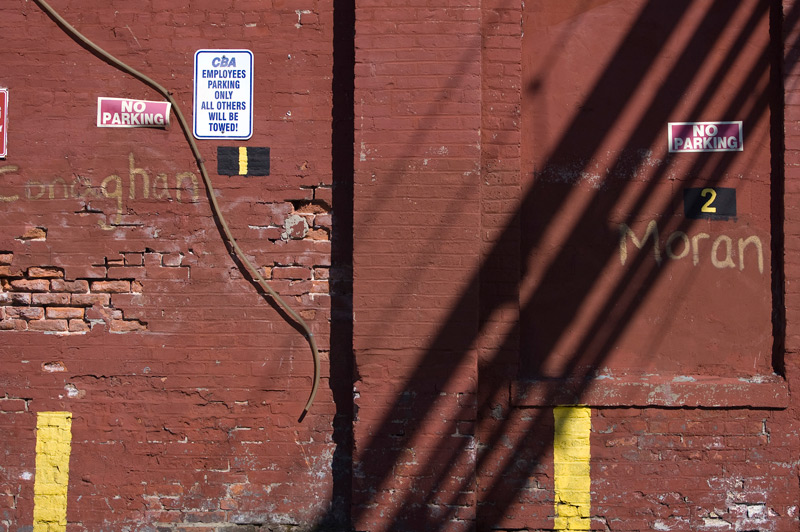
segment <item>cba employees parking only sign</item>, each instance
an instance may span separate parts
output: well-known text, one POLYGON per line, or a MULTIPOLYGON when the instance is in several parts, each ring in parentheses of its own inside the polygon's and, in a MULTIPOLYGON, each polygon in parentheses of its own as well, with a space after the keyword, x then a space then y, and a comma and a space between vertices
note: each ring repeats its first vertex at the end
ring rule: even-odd
POLYGON ((199 50, 195 53, 194 96, 194 136, 199 139, 249 139, 252 135, 253 56, 250 50, 199 50))

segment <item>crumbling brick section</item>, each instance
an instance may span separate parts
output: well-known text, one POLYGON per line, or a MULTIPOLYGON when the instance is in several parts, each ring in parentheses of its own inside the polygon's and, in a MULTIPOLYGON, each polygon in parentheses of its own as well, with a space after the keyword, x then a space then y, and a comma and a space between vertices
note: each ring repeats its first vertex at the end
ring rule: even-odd
POLYGON ((12 268, 13 253, 0 253, 0 331, 31 331, 55 334, 85 334, 96 326, 104 324, 110 332, 119 333, 143 331, 147 329, 147 324, 139 320, 126 318, 122 310, 114 308, 111 299, 113 294, 138 294, 142 292, 142 284, 134 279, 109 279, 105 278, 68 280, 64 278, 64 269, 50 266, 29 267, 24 271, 12 268))
POLYGON ((313 191, 314 199, 310 200, 284 201, 271 203, 263 203, 252 206, 248 214, 248 220, 247 224, 250 229, 260 231, 261 235, 272 242, 281 241, 285 242, 298 240, 329 241, 332 225, 332 216, 330 206, 330 188, 324 187, 315 187, 313 191), (251 218, 267 218, 266 223, 253 225, 251 218))
POLYGON ((185 524, 160 525, 156 529, 157 532, 302 532, 303 528, 293 524, 287 525, 282 525, 255 523, 236 524, 222 523, 201 523, 185 524))

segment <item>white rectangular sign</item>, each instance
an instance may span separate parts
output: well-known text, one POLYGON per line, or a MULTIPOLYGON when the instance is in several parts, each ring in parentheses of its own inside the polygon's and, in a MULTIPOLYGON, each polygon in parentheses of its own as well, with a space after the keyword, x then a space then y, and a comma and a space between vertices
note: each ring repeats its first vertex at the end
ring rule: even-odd
POLYGON ((194 136, 199 139, 249 139, 252 135, 253 55, 250 50, 198 50, 195 54, 193 126, 194 136))
POLYGON ((149 127, 162 128, 168 126, 171 105, 169 102, 136 100, 117 98, 98 97, 97 127, 121 127, 125 128, 140 127, 149 127))

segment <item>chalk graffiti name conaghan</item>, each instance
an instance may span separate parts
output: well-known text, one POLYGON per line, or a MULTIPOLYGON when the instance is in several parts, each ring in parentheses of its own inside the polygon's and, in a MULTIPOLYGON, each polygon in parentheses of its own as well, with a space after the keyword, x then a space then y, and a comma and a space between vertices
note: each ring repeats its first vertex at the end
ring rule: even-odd
MULTIPOLYGON (((104 229, 111 230, 121 222, 126 197, 131 200, 141 197, 145 199, 151 198, 168 201, 172 200, 171 190, 175 192, 175 199, 180 202, 184 201, 182 193, 185 188, 192 193, 188 202, 193 203, 197 201, 199 196, 199 184, 197 176, 191 172, 180 172, 175 175, 171 186, 167 174, 158 173, 151 182, 150 175, 145 169, 136 167, 134 155, 130 153, 129 158, 127 188, 127 195, 125 188, 125 180, 118 174, 107 175, 97 186, 88 177, 77 175, 70 181, 57 177, 48 181, 29 179, 24 184, 24 199, 28 201, 47 199, 108 199, 115 203, 115 211, 111 225, 102 220, 97 223, 104 229)), ((0 202, 12 203, 21 199, 19 194, 5 195, 0 190, 0 202)), ((5 165, 0 167, 0 175, 20 172, 17 165, 5 165)))

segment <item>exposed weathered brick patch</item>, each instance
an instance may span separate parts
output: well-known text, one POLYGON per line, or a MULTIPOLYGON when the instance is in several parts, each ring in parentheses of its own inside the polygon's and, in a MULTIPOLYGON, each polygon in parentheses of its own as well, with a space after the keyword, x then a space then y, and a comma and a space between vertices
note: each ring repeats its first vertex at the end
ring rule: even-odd
POLYGON ((50 267, 32 267, 28 268, 27 275, 31 278, 63 278, 63 271, 58 268, 50 267))
POLYGON ((5 282, 3 288, 21 292, 47 292, 50 288, 50 283, 48 280, 38 279, 16 279, 9 282, 7 287, 5 282))
POLYGON ((52 280, 50 284, 50 288, 52 292, 69 292, 78 294, 89 292, 89 283, 85 280, 68 281, 60 280, 52 280))
POLYGON ((46 228, 39 227, 35 227, 29 229, 22 235, 18 237, 18 240, 25 241, 42 241, 46 240, 47 232, 46 228))
MULTIPOLYGON (((4 397, 0 397, 0 412, 5 413, 20 413, 28 411, 28 399, 17 398, 15 397, 10 397, 6 394, 4 397)), ((0 500, 2 500, 2 495, 0 495, 0 500)))
POLYGON ((314 199, 309 201, 291 201, 262 204, 256 204, 253 208, 254 219, 259 223, 248 222, 248 228, 259 231, 260 235, 273 242, 301 240, 312 241, 330 241, 332 226, 332 218, 329 198, 324 200, 315 199, 319 196, 326 197, 329 193, 330 189, 326 187, 313 187, 314 199), (320 194, 319 190, 326 190, 329 192, 320 194))
POLYGON ((130 281, 116 280, 118 281, 93 281, 91 284, 91 292, 108 293, 130 293, 130 281))
MULTIPOLYGON (((235 524, 220 522, 216 523, 212 522, 201 522, 197 523, 164 524, 156 527, 156 531, 159 532, 310 532, 317 529, 314 527, 305 527, 293 524, 245 523, 239 524, 235 524)), ((202 520, 202 515, 197 517, 202 520)))
MULTIPOLYGON (((110 332, 119 333, 142 331, 147 329, 146 323, 136 319, 125 318, 123 311, 113 308, 110 294, 137 294, 142 292, 142 284, 132 279, 82 279, 72 280, 64 279, 64 270, 51 266, 28 267, 23 276, 12 276, 0 271, 0 331, 31 331, 62 334, 84 334, 97 325, 105 324, 110 332)), ((13 259, 13 253, 3 253, 0 259, 10 265, 13 259)), ((120 265, 124 267, 124 262, 120 259, 120 265)))
POLYGON ((31 305, 68 305, 71 299, 69 294, 45 292, 46 293, 41 293, 31 294, 31 305))

